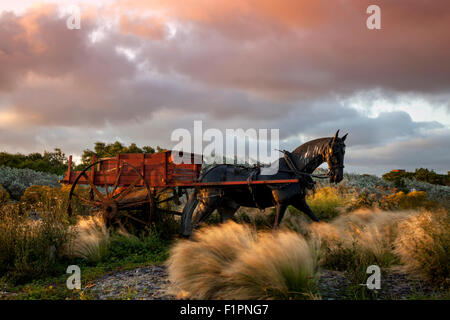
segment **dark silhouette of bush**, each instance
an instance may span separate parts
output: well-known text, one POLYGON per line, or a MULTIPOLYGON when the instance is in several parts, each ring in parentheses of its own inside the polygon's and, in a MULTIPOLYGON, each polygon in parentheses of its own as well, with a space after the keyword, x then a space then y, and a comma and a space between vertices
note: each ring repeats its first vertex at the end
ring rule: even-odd
POLYGON ((425 168, 418 168, 414 172, 400 171, 393 171, 383 174, 382 178, 387 181, 393 182, 396 187, 403 189, 405 185, 403 179, 414 179, 418 181, 421 181, 437 185, 450 185, 450 175, 437 174, 434 170, 430 170, 425 168))
POLYGON ((91 164, 93 155, 97 158, 113 157, 121 153, 147 153, 152 154, 152 153, 165 151, 166 150, 158 146, 157 146, 156 150, 150 146, 138 147, 135 143, 131 143, 128 147, 124 145, 121 142, 117 141, 109 144, 102 142, 96 142, 94 145, 94 150, 89 149, 85 149, 82 155, 81 160, 81 165, 76 166, 75 170, 79 170, 91 164))

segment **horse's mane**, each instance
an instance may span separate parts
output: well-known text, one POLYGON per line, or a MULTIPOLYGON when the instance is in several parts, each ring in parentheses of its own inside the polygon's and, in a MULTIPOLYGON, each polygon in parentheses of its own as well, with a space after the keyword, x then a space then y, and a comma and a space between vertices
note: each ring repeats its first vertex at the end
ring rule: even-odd
POLYGON ((309 141, 296 148, 292 153, 296 158, 299 165, 300 170, 308 164, 311 160, 315 158, 319 155, 323 154, 324 149, 327 147, 332 137, 324 137, 326 138, 321 138, 309 141))
POLYGON ((333 137, 324 137, 326 138, 321 138, 309 141, 301 145, 294 150, 293 153, 299 156, 302 155, 306 156, 309 158, 311 153, 311 156, 314 156, 318 154, 318 152, 322 151, 324 147, 326 147, 332 138, 333 137))

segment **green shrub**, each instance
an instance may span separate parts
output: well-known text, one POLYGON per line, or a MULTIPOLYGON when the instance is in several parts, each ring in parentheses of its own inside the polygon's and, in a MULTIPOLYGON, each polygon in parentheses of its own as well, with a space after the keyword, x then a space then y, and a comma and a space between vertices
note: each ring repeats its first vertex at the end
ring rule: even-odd
POLYGON ((421 209, 431 209, 436 208, 440 205, 436 202, 430 201, 426 192, 422 191, 414 191, 407 193, 401 191, 394 194, 383 197, 380 201, 380 207, 384 209, 393 210, 421 209))
POLYGON ((45 185, 55 187, 59 186, 58 179, 59 179, 58 175, 35 171, 30 169, 22 169, 12 168, 0 166, 0 182, 3 186, 9 193, 14 200, 19 200, 27 188, 34 185, 45 185))
POLYGON ((141 235, 140 237, 128 235, 121 235, 117 234, 112 237, 110 242, 108 255, 106 256, 106 260, 113 262, 118 260, 136 263, 149 261, 158 262, 164 261, 168 255, 168 241, 162 240, 156 232, 150 232, 146 235, 141 235))
POLYGON ((306 200, 308 204, 316 215, 323 220, 329 220, 339 215, 343 207, 347 204, 348 200, 344 197, 338 194, 334 188, 330 187, 325 187, 315 191, 313 194, 307 196, 306 200))
MULTIPOLYGON (((27 188, 24 192, 20 199, 23 209, 27 211, 40 212, 49 212, 56 211, 65 213, 67 210, 69 194, 72 185, 64 185, 60 187, 55 187, 36 185, 27 188)), ((75 197, 72 200, 71 204, 73 216, 87 214, 91 208, 75 197)), ((78 186, 75 190, 76 194, 82 195, 86 198, 88 198, 89 189, 83 186, 78 186)))

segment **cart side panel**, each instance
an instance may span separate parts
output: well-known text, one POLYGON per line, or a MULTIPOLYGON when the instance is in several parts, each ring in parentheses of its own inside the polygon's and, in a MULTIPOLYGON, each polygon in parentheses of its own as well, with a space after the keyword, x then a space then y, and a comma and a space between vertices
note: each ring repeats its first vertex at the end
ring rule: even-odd
POLYGON ((176 186, 191 185, 197 181, 200 172, 202 160, 201 156, 194 154, 190 154, 190 163, 175 164, 171 155, 168 153, 168 164, 167 168, 168 172, 168 184, 176 186))
MULTIPOLYGON (((119 170, 121 170, 121 174, 118 183, 119 186, 125 186, 134 183, 140 176, 129 166, 125 165, 120 169, 118 159, 136 168, 142 175, 150 187, 183 186, 191 185, 196 182, 201 170, 202 156, 191 154, 191 163, 184 164, 174 164, 170 150, 165 152, 150 154, 120 154, 113 158, 102 158, 103 162, 86 172, 88 180, 84 176, 79 179, 78 184, 88 184, 88 182, 93 180, 94 185, 102 186, 107 185, 111 186, 115 184, 119 170)), ((73 184, 81 171, 74 171, 68 170, 61 182, 73 184)), ((139 181, 137 185, 142 186, 144 181, 139 181)))

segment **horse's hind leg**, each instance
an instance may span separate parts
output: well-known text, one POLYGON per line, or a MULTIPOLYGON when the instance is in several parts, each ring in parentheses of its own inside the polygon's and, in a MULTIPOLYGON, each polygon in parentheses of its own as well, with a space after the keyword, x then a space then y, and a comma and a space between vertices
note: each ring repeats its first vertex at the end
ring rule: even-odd
POLYGON ((232 218, 239 207, 233 206, 221 206, 217 208, 217 209, 220 215, 221 221, 222 223, 232 218))
POLYGON ((189 197, 187 202, 183 210, 181 221, 180 232, 183 236, 187 237, 191 235, 191 228, 192 216, 198 204, 197 193, 193 192, 189 197))
POLYGON ((285 203, 278 203, 276 206, 276 213, 274 225, 274 229, 277 229, 279 226, 282 220, 286 210, 287 206, 285 203))
POLYGON ((200 223, 201 223, 209 217, 218 206, 218 202, 217 199, 211 198, 207 199, 205 199, 201 201, 195 214, 192 221, 193 228, 197 228, 200 223))

